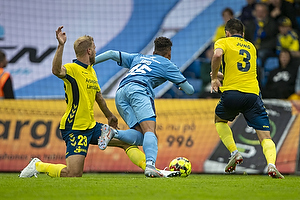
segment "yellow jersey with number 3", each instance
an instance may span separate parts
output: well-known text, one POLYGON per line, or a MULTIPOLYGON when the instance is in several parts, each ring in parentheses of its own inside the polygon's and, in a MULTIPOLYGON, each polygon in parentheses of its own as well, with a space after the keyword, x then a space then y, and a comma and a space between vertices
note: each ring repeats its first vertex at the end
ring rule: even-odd
POLYGON ((94 111, 93 111, 96 95, 96 93, 100 91, 100 87, 98 83, 97 77, 92 65, 87 65, 76 60, 72 63, 68 63, 64 65, 67 73, 65 78, 63 78, 66 97, 67 106, 66 111, 61 120, 60 129, 69 130, 84 130, 93 128, 96 124, 94 117, 94 111))
POLYGON ((260 91, 257 78, 257 66, 256 61, 257 57, 256 53, 256 49, 252 43, 237 35, 233 35, 233 36, 217 40, 214 46, 214 50, 219 48, 223 50, 222 65, 222 72, 224 75, 223 85, 219 88, 222 92, 230 90, 235 90, 246 93, 253 93, 259 95, 260 91))

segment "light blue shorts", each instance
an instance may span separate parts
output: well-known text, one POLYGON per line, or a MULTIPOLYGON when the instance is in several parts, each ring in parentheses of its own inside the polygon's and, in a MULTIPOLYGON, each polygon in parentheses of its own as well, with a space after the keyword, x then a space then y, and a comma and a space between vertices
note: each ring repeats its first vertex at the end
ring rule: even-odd
POLYGON ((118 89, 116 93, 115 101, 117 109, 120 115, 129 127, 129 128, 133 128, 139 123, 143 121, 149 120, 156 121, 156 117, 155 110, 154 101, 150 94, 149 90, 145 86, 138 84, 140 83, 131 82, 118 89))

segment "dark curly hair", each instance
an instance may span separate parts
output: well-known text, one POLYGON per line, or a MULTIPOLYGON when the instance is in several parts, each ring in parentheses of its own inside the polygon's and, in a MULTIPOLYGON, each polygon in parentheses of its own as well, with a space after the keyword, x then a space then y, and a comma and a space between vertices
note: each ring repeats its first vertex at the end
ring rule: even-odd
POLYGON ((163 56, 167 54, 171 49, 172 45, 172 43, 170 39, 165 37, 159 37, 154 40, 155 47, 154 50, 154 54, 162 55, 163 56))

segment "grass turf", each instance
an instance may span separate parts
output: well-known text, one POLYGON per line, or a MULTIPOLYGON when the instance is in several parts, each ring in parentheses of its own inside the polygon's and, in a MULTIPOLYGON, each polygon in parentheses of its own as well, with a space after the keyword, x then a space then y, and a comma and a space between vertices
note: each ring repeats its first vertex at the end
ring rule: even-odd
POLYGON ((82 178, 51 178, 44 174, 40 174, 38 178, 18 178, 16 173, 0 173, 0 199, 6 200, 13 199, 53 199, 57 200, 62 199, 66 200, 71 199, 100 199, 104 200, 109 199, 126 199, 130 200, 139 199, 145 200, 149 199, 154 200, 164 199, 168 200, 175 199, 249 199, 270 199, 274 200, 279 199, 299 199, 300 193, 299 184, 300 186, 300 176, 287 175, 283 180, 270 178, 266 175, 232 175, 193 174, 186 178, 177 177, 175 178, 147 178, 142 174, 119 174, 115 173, 111 174, 98 173, 92 174, 88 173, 84 174, 82 178))

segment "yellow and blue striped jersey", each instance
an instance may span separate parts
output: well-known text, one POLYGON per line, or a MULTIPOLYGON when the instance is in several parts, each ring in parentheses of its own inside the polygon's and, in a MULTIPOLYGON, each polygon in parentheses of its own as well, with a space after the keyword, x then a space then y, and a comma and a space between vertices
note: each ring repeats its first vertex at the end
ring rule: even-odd
POLYGON ((100 87, 98 83, 97 77, 92 65, 87 65, 76 60, 72 63, 68 63, 63 66, 66 68, 66 77, 63 79, 67 105, 66 111, 61 120, 60 125, 60 129, 73 130, 84 130, 93 128, 96 124, 94 117, 94 113, 93 109, 95 101, 96 93, 100 91, 100 87))
POLYGON ((257 78, 257 71, 256 58, 257 58, 255 46, 252 43, 237 35, 233 35, 235 36, 220 39, 215 42, 214 49, 219 48, 223 50, 222 65, 222 72, 224 75, 223 85, 219 88, 222 92, 230 90, 236 90, 242 92, 249 93, 253 93, 259 95, 260 91, 257 78))

